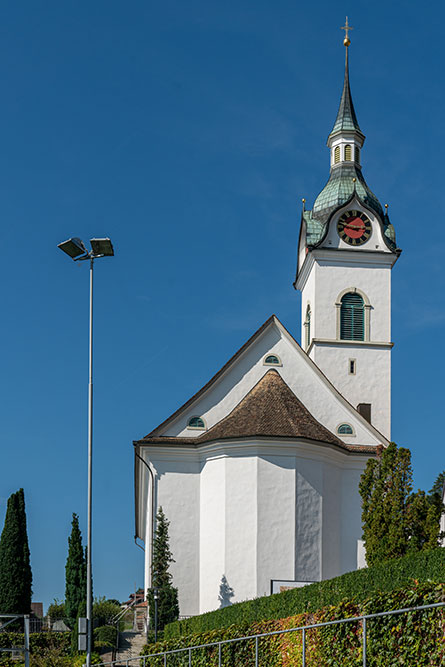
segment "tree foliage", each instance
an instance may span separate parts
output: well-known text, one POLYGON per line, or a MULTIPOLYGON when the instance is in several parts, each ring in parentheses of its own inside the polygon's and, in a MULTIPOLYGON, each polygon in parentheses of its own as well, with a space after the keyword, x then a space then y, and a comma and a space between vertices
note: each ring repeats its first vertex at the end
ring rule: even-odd
POLYGON ((65 605, 64 601, 59 601, 56 597, 48 607, 47 614, 51 619, 51 621, 54 621, 67 618, 66 617, 65 605))
POLYGON ((30 555, 27 532, 24 491, 21 489, 9 496, 4 526, 0 540, 0 613, 6 614, 10 613, 25 614, 30 613, 31 609, 32 585, 32 573, 30 563, 30 555))
POLYGON ((433 486, 429 492, 429 495, 432 496, 437 493, 442 499, 443 486, 444 488, 445 480, 445 471, 444 469, 437 477, 433 485, 433 486))
POLYGON ((422 491, 413 492, 411 457, 409 449, 398 447, 392 442, 387 449, 382 449, 375 459, 369 459, 365 470, 361 478, 359 489, 362 499, 362 512, 363 534, 366 550, 367 565, 372 565, 391 558, 397 558, 410 552, 434 548, 438 545, 440 509, 436 501, 428 496, 422 491))
POLYGON ((149 604, 149 609, 151 624, 154 628, 155 616, 155 610, 153 589, 158 589, 158 629, 163 629, 166 624, 175 621, 179 616, 178 593, 177 588, 173 587, 172 582, 172 576, 169 570, 171 563, 175 562, 169 546, 169 540, 168 531, 169 523, 163 511, 162 507, 160 507, 156 516, 156 529, 153 544, 152 581, 152 588, 147 591, 147 597, 149 604))
POLYGON ((82 544, 82 538, 77 514, 73 513, 71 533, 68 540, 68 553, 65 571, 65 606, 66 616, 69 620, 72 628, 74 626, 78 614, 79 606, 85 604, 86 596, 86 564, 84 552, 82 544))
POLYGON ((94 599, 92 614, 93 612, 93 617, 99 626, 111 625, 116 616, 122 611, 120 605, 114 600, 109 600, 104 597, 94 599))

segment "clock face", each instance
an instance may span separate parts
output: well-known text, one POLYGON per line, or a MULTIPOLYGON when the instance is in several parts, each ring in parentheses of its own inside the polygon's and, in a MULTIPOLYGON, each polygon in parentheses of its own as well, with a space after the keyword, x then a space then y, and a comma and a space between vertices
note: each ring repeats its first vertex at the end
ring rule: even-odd
POLYGON ((349 210, 342 214, 337 223, 337 230, 341 239, 348 244, 354 246, 362 245, 370 238, 372 231, 372 225, 369 219, 364 213, 354 210, 349 210))

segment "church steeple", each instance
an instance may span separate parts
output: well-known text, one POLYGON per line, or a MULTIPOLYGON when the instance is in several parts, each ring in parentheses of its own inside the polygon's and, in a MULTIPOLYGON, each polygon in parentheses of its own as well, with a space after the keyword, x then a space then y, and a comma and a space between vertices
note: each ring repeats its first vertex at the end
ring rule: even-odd
POLYGON ((348 50, 350 42, 348 38, 348 42, 346 46, 344 84, 337 117, 328 140, 332 138, 340 132, 345 131, 358 133, 361 137, 365 138, 360 129, 353 103, 350 89, 349 76, 348 50))

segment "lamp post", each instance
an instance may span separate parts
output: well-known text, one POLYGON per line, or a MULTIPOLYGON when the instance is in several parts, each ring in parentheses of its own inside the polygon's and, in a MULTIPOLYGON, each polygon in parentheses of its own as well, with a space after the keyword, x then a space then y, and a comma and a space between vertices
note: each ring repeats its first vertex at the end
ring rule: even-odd
POLYGON ((82 240, 78 238, 70 238, 57 246, 75 261, 84 261, 89 260, 90 264, 89 316, 89 372, 88 395, 88 487, 87 552, 87 608, 86 612, 87 622, 87 644, 86 667, 91 667, 92 639, 92 459, 93 393, 93 278, 94 260, 103 257, 115 255, 110 238, 90 239, 91 251, 87 250, 82 240))
POLYGON ((158 609, 159 589, 154 587, 153 592, 155 611, 155 643, 157 642, 158 626, 158 609))

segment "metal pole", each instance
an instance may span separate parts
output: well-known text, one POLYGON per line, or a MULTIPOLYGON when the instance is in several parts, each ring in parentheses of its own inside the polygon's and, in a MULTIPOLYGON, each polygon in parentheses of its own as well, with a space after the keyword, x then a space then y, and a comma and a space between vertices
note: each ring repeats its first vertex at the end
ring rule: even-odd
POLYGON ((221 667, 222 653, 222 646, 220 642, 218 645, 218 667, 221 667))
POLYGON ((166 666, 167 662, 167 653, 164 653, 164 667, 166 666))
POLYGON ((366 618, 362 618, 362 632, 363 638, 362 636, 363 646, 362 652, 363 656, 363 667, 366 667, 367 663, 367 657, 366 653, 367 643, 367 622, 366 618))
POLYGON ((302 667, 306 667, 306 633, 304 628, 303 627, 302 634, 302 667))
POLYGON ((30 620, 29 615, 25 615, 24 618, 24 636, 25 658, 25 667, 29 667, 29 661, 30 655, 29 657, 30 650, 29 652, 30 646, 29 638, 30 626, 30 620))
POLYGON ((192 650, 193 649, 189 648, 189 667, 191 667, 192 663, 192 650))
POLYGON ((154 597, 155 609, 155 643, 157 642, 158 626, 158 603, 157 594, 156 592, 154 597))
POLYGON ((93 422, 93 272, 94 260, 92 256, 90 259, 90 288, 89 311, 89 373, 88 396, 88 508, 87 512, 88 516, 87 523, 87 611, 87 645, 86 666, 91 667, 92 639, 93 635, 92 630, 92 456, 93 422))
POLYGON ((257 636, 255 639, 255 667, 258 667, 259 651, 259 641, 257 636))

